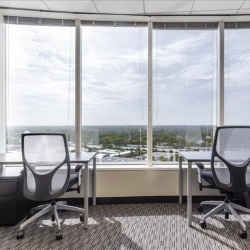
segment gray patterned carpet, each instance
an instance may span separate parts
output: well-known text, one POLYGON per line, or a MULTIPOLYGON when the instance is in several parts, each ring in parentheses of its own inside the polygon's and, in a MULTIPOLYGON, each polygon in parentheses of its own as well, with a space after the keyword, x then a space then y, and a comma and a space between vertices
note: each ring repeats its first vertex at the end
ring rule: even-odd
MULTIPOLYGON (((154 250, 185 249, 195 250, 216 249, 250 249, 250 215, 242 214, 242 218, 246 223, 248 227, 248 239, 242 240, 238 235, 239 226, 230 214, 230 220, 225 221, 223 213, 207 219, 207 229, 203 231, 197 223, 203 216, 193 206, 194 220, 192 228, 187 227, 186 212, 186 205, 173 204, 169 203, 167 204, 143 204, 121 205, 110 205, 90 207, 89 229, 84 229, 80 221, 77 213, 71 212, 59 212, 59 215, 62 220, 62 227, 64 235, 62 240, 55 241, 56 225, 51 223, 49 216, 44 217, 27 227, 25 238, 19 241, 15 237, 19 227, 0 227, 0 249, 22 249, 27 250, 36 249, 82 249, 86 250, 95 249, 133 249, 141 250, 146 249, 154 250)), ((204 212, 209 211, 208 205, 204 212)))

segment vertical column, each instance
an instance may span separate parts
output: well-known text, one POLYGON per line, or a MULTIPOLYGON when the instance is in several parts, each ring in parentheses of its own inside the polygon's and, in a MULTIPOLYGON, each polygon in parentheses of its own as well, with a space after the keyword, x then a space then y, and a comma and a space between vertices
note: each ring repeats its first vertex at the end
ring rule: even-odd
POLYGON ((148 166, 152 167, 152 161, 153 141, 152 131, 153 107, 153 66, 152 68, 153 62, 153 25, 152 21, 149 21, 148 24, 148 118, 147 137, 147 148, 148 148, 147 152, 148 162, 148 166))
POLYGON ((81 42, 81 24, 80 20, 77 19, 75 23, 75 30, 76 34, 75 39, 75 144, 76 148, 75 149, 77 153, 82 151, 81 150, 81 136, 82 116, 82 77, 81 72, 82 64, 82 60, 81 55, 82 57, 81 42))
POLYGON ((218 91, 218 95, 217 118, 217 125, 219 126, 223 126, 224 124, 224 22, 219 22, 218 29, 218 88, 217 93, 218 91))
POLYGON ((4 20, 3 16, 0 12, 0 153, 5 153, 6 149, 6 100, 6 92, 5 73, 5 67, 6 59, 4 51, 5 53, 5 37, 4 20))

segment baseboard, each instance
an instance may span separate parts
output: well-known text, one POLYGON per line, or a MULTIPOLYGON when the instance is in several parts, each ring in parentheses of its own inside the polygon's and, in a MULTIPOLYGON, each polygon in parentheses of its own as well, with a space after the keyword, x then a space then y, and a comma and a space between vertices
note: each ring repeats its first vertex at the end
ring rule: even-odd
MULTIPOLYGON (((154 203, 179 203, 179 197, 177 196, 141 196, 139 197, 107 197, 97 198, 97 205, 104 205, 119 204, 123 204, 154 203)), ((198 203, 202 201, 213 200, 223 200, 225 196, 193 196, 192 199, 193 203, 198 203)), ((69 198, 65 199, 59 199, 61 200, 65 200, 70 205, 83 205, 84 203, 84 198, 69 198)), ((187 196, 183 196, 183 203, 187 203, 187 196)), ((92 198, 89 198, 89 204, 92 204, 92 198)))
MULTIPOLYGON (((114 204, 127 204, 146 203, 179 203, 179 197, 177 196, 142 196, 138 197, 112 197, 98 198, 97 200, 97 204, 103 205, 114 204)), ((222 200, 225 198, 221 196, 193 196, 193 202, 196 203, 207 200, 222 200)), ((183 203, 187 203, 187 197, 183 195, 183 203)))

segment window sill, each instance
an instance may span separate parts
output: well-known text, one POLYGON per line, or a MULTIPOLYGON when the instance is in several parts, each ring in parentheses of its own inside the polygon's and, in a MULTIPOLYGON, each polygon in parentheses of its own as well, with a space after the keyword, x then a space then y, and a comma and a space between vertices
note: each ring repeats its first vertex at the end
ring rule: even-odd
MULTIPOLYGON (((97 171, 167 171, 176 171, 179 169, 179 165, 178 164, 160 165, 154 165, 151 167, 150 167, 146 165, 134 165, 130 164, 124 165, 105 165, 101 165, 97 163, 97 171)), ((14 169, 16 169, 15 171, 19 171, 23 168, 22 167, 21 165, 9 165, 3 167, 3 171, 14 171, 14 169)), ((187 168, 187 164, 183 164, 182 167, 185 171, 187 168)), ((75 168, 75 167, 73 164, 71 167, 71 171, 73 172, 75 168)), ((92 170, 94 165, 90 164, 89 167, 90 170, 92 170)), ((210 166, 209 165, 205 165, 206 170, 208 168, 209 170, 210 166)), ((195 164, 193 164, 192 168, 195 169, 197 168, 195 164)))
MULTIPOLYGON (((177 164, 174 164, 170 165, 154 165, 151 167, 144 165, 97 165, 97 171, 111 171, 115 170, 116 171, 120 170, 123 171, 156 171, 175 171, 179 170, 179 165, 177 164)), ((183 164, 182 167, 185 171, 187 168, 187 164, 183 164)), ((208 168, 209 170, 210 166, 209 165, 205 165, 206 170, 208 168)), ((192 167, 193 169, 197 169, 196 165, 193 165, 192 167)))

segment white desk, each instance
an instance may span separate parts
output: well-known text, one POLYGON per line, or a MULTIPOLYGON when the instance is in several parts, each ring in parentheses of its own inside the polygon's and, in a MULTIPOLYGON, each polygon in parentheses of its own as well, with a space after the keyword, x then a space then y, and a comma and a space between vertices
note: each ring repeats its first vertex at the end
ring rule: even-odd
MULTIPOLYGON (((88 228, 88 212, 89 184, 89 162, 93 160, 93 177, 92 182, 93 202, 93 206, 97 205, 96 204, 96 157, 97 153, 95 152, 82 152, 80 153, 70 153, 70 162, 73 163, 79 163, 84 165, 84 228, 88 228)), ((21 153, 7 153, 3 154, 0 154, 0 166, 3 165, 23 164, 21 153)))
POLYGON ((210 162, 211 160, 211 156, 212 152, 211 151, 207 151, 205 152, 179 152, 179 203, 182 204, 182 161, 183 159, 187 161, 188 165, 187 172, 187 212, 188 226, 192 226, 192 163, 197 162, 210 162))

